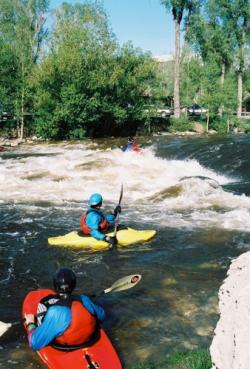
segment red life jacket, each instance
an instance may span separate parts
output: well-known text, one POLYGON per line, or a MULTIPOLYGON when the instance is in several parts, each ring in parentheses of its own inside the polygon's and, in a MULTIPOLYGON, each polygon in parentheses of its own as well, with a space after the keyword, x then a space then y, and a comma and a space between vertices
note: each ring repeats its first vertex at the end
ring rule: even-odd
POLYGON ((141 152, 141 148, 135 143, 133 143, 131 147, 131 149, 132 151, 141 152))
POLYGON ((80 296, 76 295, 70 295, 66 299, 57 294, 53 290, 53 293, 47 296, 41 300, 38 306, 38 316, 43 315, 42 319, 43 319, 49 307, 54 305, 65 306, 70 307, 72 315, 70 324, 63 334, 55 339, 55 342, 61 345, 78 345, 88 341, 95 331, 96 329, 97 321, 95 317, 86 309, 82 303, 80 296))
MULTIPOLYGON (((89 213, 93 211, 94 213, 95 211, 96 210, 91 210, 93 209, 86 211, 82 216, 80 220, 80 226, 83 233, 87 235, 90 234, 91 230, 87 225, 86 222, 86 218, 89 213)), ((108 226, 108 222, 103 216, 103 219, 99 225, 99 230, 101 231, 105 231, 108 226)))
POLYGON ((89 340, 96 328, 96 318, 83 306, 81 302, 77 301, 73 301, 71 308, 72 317, 70 325, 62 335, 56 338, 56 342, 63 344, 77 345, 89 340))

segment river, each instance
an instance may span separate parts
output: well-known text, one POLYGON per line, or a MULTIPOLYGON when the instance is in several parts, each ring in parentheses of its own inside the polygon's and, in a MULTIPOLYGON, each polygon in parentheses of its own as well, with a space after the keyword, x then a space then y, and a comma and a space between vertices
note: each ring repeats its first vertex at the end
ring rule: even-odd
MULTIPOLYGON (((217 294, 231 259, 250 249, 250 176, 249 135, 229 136, 194 137, 162 136, 138 140, 144 149, 141 155, 134 153, 124 153, 118 148, 126 141, 114 139, 69 143, 25 145, 0 153, 0 214, 1 218, 0 237, 0 321, 11 322, 20 319, 22 301, 27 291, 41 287, 51 287, 51 277, 58 266, 72 267, 78 276, 77 292, 93 293, 108 287, 118 278, 135 273, 142 273, 142 280, 134 289, 106 295, 95 300, 107 310, 108 318, 104 325, 121 358, 125 368, 148 358, 162 360, 171 352, 202 347, 209 347, 218 317, 217 306, 217 294), (158 235, 149 242, 111 251, 94 252, 67 247, 49 246, 47 240, 51 236, 62 235, 79 227, 79 219, 86 206, 89 195, 94 192, 100 192, 104 198, 104 210, 112 210, 119 200, 121 182, 124 188, 122 203, 121 223, 137 229, 155 229, 158 235)), ((37 355, 27 348, 22 327, 18 325, 8 331, 0 340, 0 367, 5 369, 22 368, 44 368, 37 355)))

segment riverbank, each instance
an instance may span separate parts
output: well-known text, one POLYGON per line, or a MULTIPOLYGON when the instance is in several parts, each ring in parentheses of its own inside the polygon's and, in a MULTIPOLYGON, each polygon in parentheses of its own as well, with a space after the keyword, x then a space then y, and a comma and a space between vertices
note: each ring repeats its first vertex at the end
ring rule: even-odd
POLYGON ((215 330, 215 335, 210 350, 212 356, 213 366, 214 369, 232 369, 236 368, 245 369, 249 369, 250 355, 249 347, 250 335, 250 316, 249 312, 250 300, 250 253, 249 251, 239 256, 237 259, 233 260, 228 271, 227 276, 222 285, 219 291, 219 303, 220 317, 215 330))
POLYGON ((0 137, 0 147, 16 147, 22 144, 31 144, 39 142, 45 142, 44 140, 35 136, 24 138, 26 139, 12 138, 0 137))
POLYGON ((155 363, 150 362, 144 363, 129 367, 128 369, 210 369, 212 364, 211 361, 210 356, 208 351, 200 349, 197 350, 183 353, 177 353, 170 356, 163 362, 155 363))
MULTIPOLYGON (((205 125, 201 123, 196 122, 192 124, 192 129, 190 130, 184 128, 184 130, 176 130, 172 127, 171 131, 160 130, 153 133, 147 137, 170 136, 182 136, 186 137, 191 136, 202 136, 219 135, 224 133, 210 128, 207 132, 205 125)), ((10 138, 5 136, 1 136, 1 132, 0 134, 0 151, 5 151, 1 148, 8 147, 16 147, 22 144, 29 144, 54 142, 55 141, 46 140, 40 137, 35 136, 25 137, 24 139, 16 138, 10 138)), ((245 134, 249 132, 239 127, 235 127, 232 131, 228 132, 228 134, 245 134)), ((139 141, 140 137, 146 137, 140 134, 136 137, 139 141)), ((122 137, 113 137, 112 135, 111 139, 124 138, 122 137)), ((91 140, 91 138, 87 137, 81 141, 87 140, 91 140)), ((66 140, 61 140, 64 141, 66 140)))
MULTIPOLYGON (((30 144, 54 142, 54 141, 45 140, 41 138, 35 136, 29 137, 23 139, 15 138, 11 138, 1 137, 0 135, 0 152, 5 150, 1 150, 1 148, 16 147, 23 144, 30 144)), ((149 138, 151 137, 170 136, 168 137, 175 136, 182 136, 186 137, 190 136, 203 136, 220 134, 220 133, 214 130, 209 130, 208 132, 188 131, 175 131, 171 132, 161 131, 153 133, 149 138)), ((236 132, 235 130, 234 134, 241 134, 245 132, 236 132)), ((121 137, 109 137, 112 139, 123 138, 121 137)), ((136 140, 137 138, 139 141, 141 136, 136 136, 136 140)), ((86 138, 85 140, 91 140, 90 138, 86 138)), ((84 139, 80 141, 84 142, 84 139)), ((73 141, 68 141, 71 142, 73 141)))

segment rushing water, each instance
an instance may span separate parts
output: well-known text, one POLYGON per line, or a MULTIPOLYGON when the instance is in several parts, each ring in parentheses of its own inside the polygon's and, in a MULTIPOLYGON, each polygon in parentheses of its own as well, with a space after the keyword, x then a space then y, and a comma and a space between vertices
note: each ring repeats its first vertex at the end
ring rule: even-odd
MULTIPOLYGON (((142 273, 142 281, 133 289, 99 298, 97 302, 103 305, 108 313, 105 328, 116 347, 124 364, 125 368, 146 358, 163 359, 172 351, 209 346, 217 319, 217 291, 226 273, 230 259, 250 249, 250 160, 249 155, 250 135, 228 137, 177 137, 163 136, 140 140, 144 147, 143 155, 124 153, 117 147, 125 142, 112 140, 80 143, 45 144, 21 147, 0 153, 0 250, 1 254, 0 263, 0 320, 7 322, 19 320, 22 301, 27 291, 40 287, 51 287, 51 275, 60 266, 71 266, 78 275, 77 292, 93 293, 108 287, 118 278, 134 273, 142 273), (157 229, 157 236, 150 242, 112 251, 93 252, 79 249, 49 246, 46 239, 51 236, 61 235, 79 227, 79 220, 91 192, 103 193, 105 210, 112 209, 118 201, 121 182, 124 187, 121 222, 137 229, 157 229)), ((20 368, 44 368, 37 356, 27 348, 22 327, 17 325, 2 337, 0 342, 1 348, 0 367, 5 369, 20 368)))

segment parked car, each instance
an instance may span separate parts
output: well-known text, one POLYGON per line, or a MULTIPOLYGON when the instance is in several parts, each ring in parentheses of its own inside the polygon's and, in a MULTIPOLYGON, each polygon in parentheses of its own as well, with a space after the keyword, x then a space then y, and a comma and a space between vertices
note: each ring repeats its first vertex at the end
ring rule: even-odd
POLYGON ((206 114, 208 111, 209 110, 197 104, 192 104, 194 105, 190 105, 185 108, 188 115, 193 116, 199 116, 203 114, 206 114))
POLYGON ((171 116, 173 114, 173 110, 171 108, 165 107, 166 108, 161 108, 157 109, 157 113, 159 116, 165 118, 163 117, 171 116))
POLYGON ((167 107, 157 108, 156 106, 152 105, 148 105, 144 111, 146 113, 151 113, 151 116, 159 117, 163 118, 168 117, 172 114, 173 114, 173 110, 172 109, 167 107))

